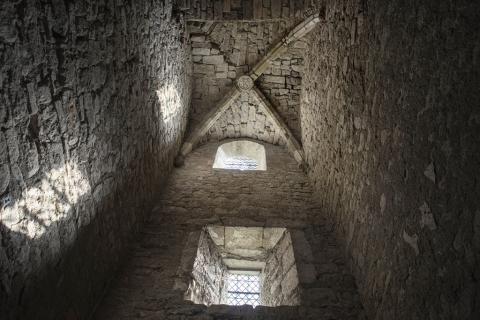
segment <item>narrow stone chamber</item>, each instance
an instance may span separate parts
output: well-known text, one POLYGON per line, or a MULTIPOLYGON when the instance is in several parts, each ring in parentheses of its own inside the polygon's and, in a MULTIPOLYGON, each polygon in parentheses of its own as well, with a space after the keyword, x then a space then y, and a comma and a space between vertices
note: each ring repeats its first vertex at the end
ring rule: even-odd
POLYGON ((168 182, 157 200, 157 205, 146 224, 138 241, 132 243, 131 255, 96 314, 96 319, 132 319, 140 316, 173 319, 185 317, 189 319, 235 318, 242 319, 329 319, 363 318, 363 310, 357 293, 354 279, 346 268, 346 263, 332 232, 332 226, 322 218, 313 198, 313 191, 306 177, 290 154, 282 147, 264 144, 268 171, 214 170, 212 166, 220 143, 205 143, 186 157, 184 166, 173 171, 168 182), (231 306, 223 304, 221 290, 225 285, 225 275, 229 264, 232 269, 263 270, 263 281, 273 292, 265 292, 260 288, 266 304, 278 306, 231 306), (249 237, 237 237, 237 230, 249 237), (298 281, 292 276, 296 268, 298 281), (271 249, 265 251, 263 245, 271 249), (263 257, 261 262, 255 257, 263 257))
POLYGON ((480 93, 480 1, 393 0, 188 0, 114 1, 92 0, 3 0, 0 9, 0 318, 5 319, 200 319, 287 319, 344 320, 480 319, 480 93))

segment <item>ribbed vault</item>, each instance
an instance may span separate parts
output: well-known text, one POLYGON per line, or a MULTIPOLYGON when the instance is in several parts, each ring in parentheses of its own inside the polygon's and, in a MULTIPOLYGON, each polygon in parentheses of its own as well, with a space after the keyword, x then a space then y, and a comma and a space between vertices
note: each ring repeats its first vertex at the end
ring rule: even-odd
MULTIPOLYGON (((303 21, 291 29, 287 35, 273 43, 263 56, 257 55, 261 50, 257 48, 257 52, 242 51, 242 45, 248 44, 250 34, 233 32, 240 37, 232 39, 232 33, 223 38, 223 43, 219 37, 218 32, 209 35, 210 39, 217 37, 216 42, 222 42, 217 48, 206 42, 207 35, 197 35, 192 37, 192 41, 197 42, 192 51, 194 55, 194 72, 205 75, 196 79, 196 83, 205 89, 205 81, 209 90, 205 92, 194 91, 194 97, 207 104, 215 100, 215 96, 222 95, 221 99, 204 115, 202 120, 193 125, 193 129, 183 145, 180 156, 184 158, 199 142, 211 139, 219 139, 241 137, 248 137, 276 144, 285 144, 300 165, 304 164, 302 147, 290 128, 276 108, 257 85, 257 80, 261 77, 261 81, 271 83, 270 87, 263 84, 263 90, 277 97, 277 101, 295 102, 295 99, 281 99, 282 95, 295 95, 295 90, 300 90, 299 68, 297 64, 300 59, 295 59, 289 49, 303 47, 296 44, 305 35, 314 28, 320 20, 319 14, 312 14, 303 21), (211 87, 208 77, 210 73, 215 73, 215 79, 220 79, 225 84, 224 88, 211 87), (232 60, 235 65, 241 64, 240 73, 237 67, 231 67, 232 60), (293 74, 291 69, 297 69, 293 74), (224 50, 228 55, 222 53, 224 50)), ((211 33, 217 27, 213 24, 208 28, 203 25, 204 30, 211 33)), ((258 42, 263 41, 262 33, 257 31, 258 42)))

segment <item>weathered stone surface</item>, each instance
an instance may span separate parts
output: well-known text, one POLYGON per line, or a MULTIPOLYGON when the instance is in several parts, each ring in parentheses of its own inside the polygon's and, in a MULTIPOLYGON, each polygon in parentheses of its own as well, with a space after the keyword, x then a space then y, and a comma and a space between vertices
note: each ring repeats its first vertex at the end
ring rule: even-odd
MULTIPOLYGON (((210 56, 205 56, 202 60, 204 64, 207 64, 220 65, 224 63, 224 60, 223 55, 208 55, 210 56)), ((217 71, 219 71, 219 68, 217 68, 217 71)))
POLYGON ((7 188, 10 183, 10 169, 8 164, 1 164, 0 167, 0 194, 3 194, 7 188))
MULTIPOLYGON (((342 319, 363 318, 359 297, 372 319, 480 319, 479 292, 480 267, 479 148, 479 1, 287 1, 260 0, 72 1, 6 1, 0 7, 0 275, 0 309, 4 319, 87 319, 109 282, 131 235, 135 234, 158 188, 164 182, 185 129, 189 106, 191 128, 230 91, 233 102, 202 140, 248 137, 281 145, 286 144, 268 116, 246 95, 235 94, 235 79, 250 72, 269 50, 276 58, 258 65, 259 73, 252 77, 305 149, 308 171, 320 205, 313 205, 311 187, 285 154, 269 146, 267 156, 275 165, 266 172, 253 175, 211 172, 212 144, 187 159, 188 170, 179 169, 158 199, 160 203, 140 242, 133 244, 133 257, 99 314, 101 319, 167 318, 237 318, 342 319), (194 255, 180 256, 191 241, 187 235, 213 223, 229 223, 238 226, 291 228, 292 242, 313 255, 282 254, 281 264, 290 265, 294 257, 298 279, 276 291, 298 298, 303 305, 293 308, 214 307, 210 309, 182 301, 186 286, 175 272, 193 263, 194 255), (300 30, 286 49, 279 42, 313 5, 325 18, 306 41, 298 40, 304 31, 300 30), (346 261, 331 233, 345 239, 346 261), (193 51, 192 84, 194 90, 190 96, 190 43, 193 51), (349 271, 355 273, 361 295, 357 296, 355 282, 349 271), (184 16, 190 20, 188 31, 183 27, 184 16)), ((196 143, 186 143, 187 154, 196 143)), ((216 274, 210 268, 201 274, 216 274)))
POLYGON ((211 225, 207 227, 209 233, 212 239, 218 247, 219 246, 224 246, 225 244, 225 226, 217 226, 211 225))
POLYGON ((224 263, 221 255, 216 245, 212 240, 209 233, 205 230, 203 230, 198 243, 193 246, 198 247, 195 260, 191 271, 192 277, 189 288, 185 294, 186 299, 198 304, 203 304, 207 306, 214 304, 220 304, 222 300, 222 294, 226 289, 226 285, 225 278, 228 271, 227 267, 224 263))
POLYGON ((300 19, 312 9, 311 2, 303 0, 290 1, 270 0, 253 0, 249 1, 229 0, 196 0, 188 1, 182 0, 181 10, 185 11, 187 20, 196 21, 223 20, 227 21, 244 20, 260 21, 263 20, 272 20, 281 21, 287 18, 293 19, 295 18, 300 19))
POLYGON ((256 266, 261 266, 256 269, 262 269, 264 265, 266 257, 282 236, 285 229, 281 228, 248 227, 236 226, 208 226, 207 229, 213 241, 216 245, 225 263, 229 268, 246 269, 250 267, 255 270, 256 266), (242 259, 246 261, 241 262, 242 259))
POLYGON ((278 242, 283 235, 284 231, 282 228, 264 228, 263 231, 263 242, 262 246, 265 248, 270 249, 274 247, 278 242))
MULTIPOLYGON (((204 23, 190 23, 189 27, 193 35, 191 39, 196 46, 212 48, 210 52, 193 49, 193 60, 197 62, 194 67, 194 79, 192 103, 192 109, 190 115, 191 128, 195 128, 206 113, 212 109, 225 95, 233 85, 232 81, 225 82, 219 80, 234 79, 251 72, 253 68, 282 36, 296 25, 297 20, 293 18, 282 23, 274 22, 249 23, 241 22, 218 23, 208 29, 204 23), (211 68, 215 64, 215 71, 211 68)), ((300 100, 300 73, 295 71, 301 69, 303 62, 303 52, 293 46, 287 48, 286 52, 273 61, 273 66, 265 70, 265 76, 257 80, 258 84, 264 93, 278 108, 278 112, 291 129, 296 138, 300 138, 299 114, 300 100)), ((252 112, 253 108, 257 108, 256 103, 245 94, 242 99, 238 99, 220 118, 209 131, 204 139, 205 141, 239 137, 248 137, 276 144, 283 144, 282 138, 276 133, 274 128, 265 121, 265 115, 261 112, 252 112)))
MULTIPOLYGON (((215 71, 215 67, 212 65, 207 65, 195 63, 193 66, 193 71, 197 74, 208 74, 213 75, 215 71)), ((212 90, 213 89, 209 89, 207 90, 212 90)), ((213 91, 209 91, 211 92, 213 91)))
POLYGON ((300 298, 300 290, 297 270, 295 266, 294 249, 291 241, 290 232, 286 231, 272 250, 266 261, 264 270, 262 274, 263 279, 262 288, 262 304, 270 306, 293 305, 297 305, 301 303, 300 298))
POLYGON ((301 124, 303 145, 310 170, 309 175, 318 192, 317 197, 346 243, 349 266, 355 273, 363 303, 370 319, 475 319, 480 317, 479 286, 480 252, 474 244, 472 226, 478 211, 478 186, 480 146, 478 142, 480 102, 476 83, 480 83, 478 49, 479 3, 471 2, 446 6, 434 1, 405 2, 401 1, 326 1, 326 23, 319 26, 308 37, 302 84, 301 124))
POLYGON ((2 319, 42 319, 87 318, 97 304, 112 276, 131 236, 136 233, 153 193, 166 178, 185 129, 190 95, 189 62, 191 53, 182 38, 185 28, 182 18, 172 19, 172 1, 133 2, 120 0, 112 2, 82 0, 73 2, 53 1, 2 1, 0 13, 0 200, 0 307, 2 319))
POLYGON ((210 53, 210 49, 206 48, 193 48, 192 51, 192 55, 203 56, 208 56, 210 53))
POLYGON ((264 81, 264 82, 269 83, 276 84, 280 84, 284 85, 286 80, 285 77, 279 76, 268 76, 268 75, 263 77, 264 81))
MULTIPOLYGON (((219 143, 210 143, 196 149, 186 157, 184 167, 174 170, 168 183, 159 197, 159 201, 144 229, 142 238, 135 243, 128 263, 97 312, 95 318, 104 320, 113 319, 129 319, 155 317, 159 312, 167 319, 184 316, 190 319, 209 319, 208 316, 230 319, 362 319, 363 314, 353 279, 347 271, 344 260, 331 232, 332 226, 325 222, 319 209, 313 201, 312 190, 303 172, 297 168, 295 160, 282 148, 266 144, 268 170, 259 172, 243 172, 211 170, 219 143), (193 243, 188 240, 190 231, 199 231, 206 225, 217 225, 221 223, 228 226, 253 227, 280 227, 304 231, 304 238, 314 249, 312 263, 319 274, 315 282, 309 284, 309 288, 332 292, 335 299, 335 304, 316 300, 319 295, 312 294, 298 295, 304 308, 284 306, 272 308, 258 307, 252 310, 251 306, 237 307, 219 305, 203 308, 190 304, 182 299, 184 291, 172 290, 184 250, 193 243), (323 306, 321 310, 316 309, 319 304, 323 306), (138 310, 142 310, 142 314, 138 316, 138 310)), ((293 278, 283 291, 300 294, 295 288, 296 283, 293 278)), ((292 247, 289 240, 280 250, 292 247)), ((211 268, 208 273, 215 271, 211 268)))

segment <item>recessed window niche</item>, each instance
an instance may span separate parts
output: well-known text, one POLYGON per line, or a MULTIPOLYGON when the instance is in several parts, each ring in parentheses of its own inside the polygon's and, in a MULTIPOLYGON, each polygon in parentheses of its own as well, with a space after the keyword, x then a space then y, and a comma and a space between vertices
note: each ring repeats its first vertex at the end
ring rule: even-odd
POLYGON ((179 270, 179 278, 176 287, 185 291, 184 298, 198 304, 203 304, 208 306, 217 304, 238 305, 252 305, 278 306, 287 305, 291 306, 300 304, 300 284, 290 230, 279 228, 214 226, 208 226, 198 233, 191 233, 182 258, 182 264, 179 270), (197 238, 197 246, 192 248, 197 238))
POLYGON ((264 145, 246 140, 240 140, 222 144, 218 148, 213 166, 214 169, 240 170, 242 171, 249 170, 266 171, 266 158, 264 145))

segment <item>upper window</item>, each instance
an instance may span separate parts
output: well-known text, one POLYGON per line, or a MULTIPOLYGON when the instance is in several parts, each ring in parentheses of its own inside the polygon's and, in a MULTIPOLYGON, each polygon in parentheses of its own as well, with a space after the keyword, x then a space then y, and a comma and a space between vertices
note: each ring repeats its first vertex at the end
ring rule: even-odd
POLYGON ((213 168, 219 169, 242 170, 266 170, 266 159, 264 146, 257 143, 244 140, 246 141, 235 141, 223 144, 218 148, 213 166, 213 168))

